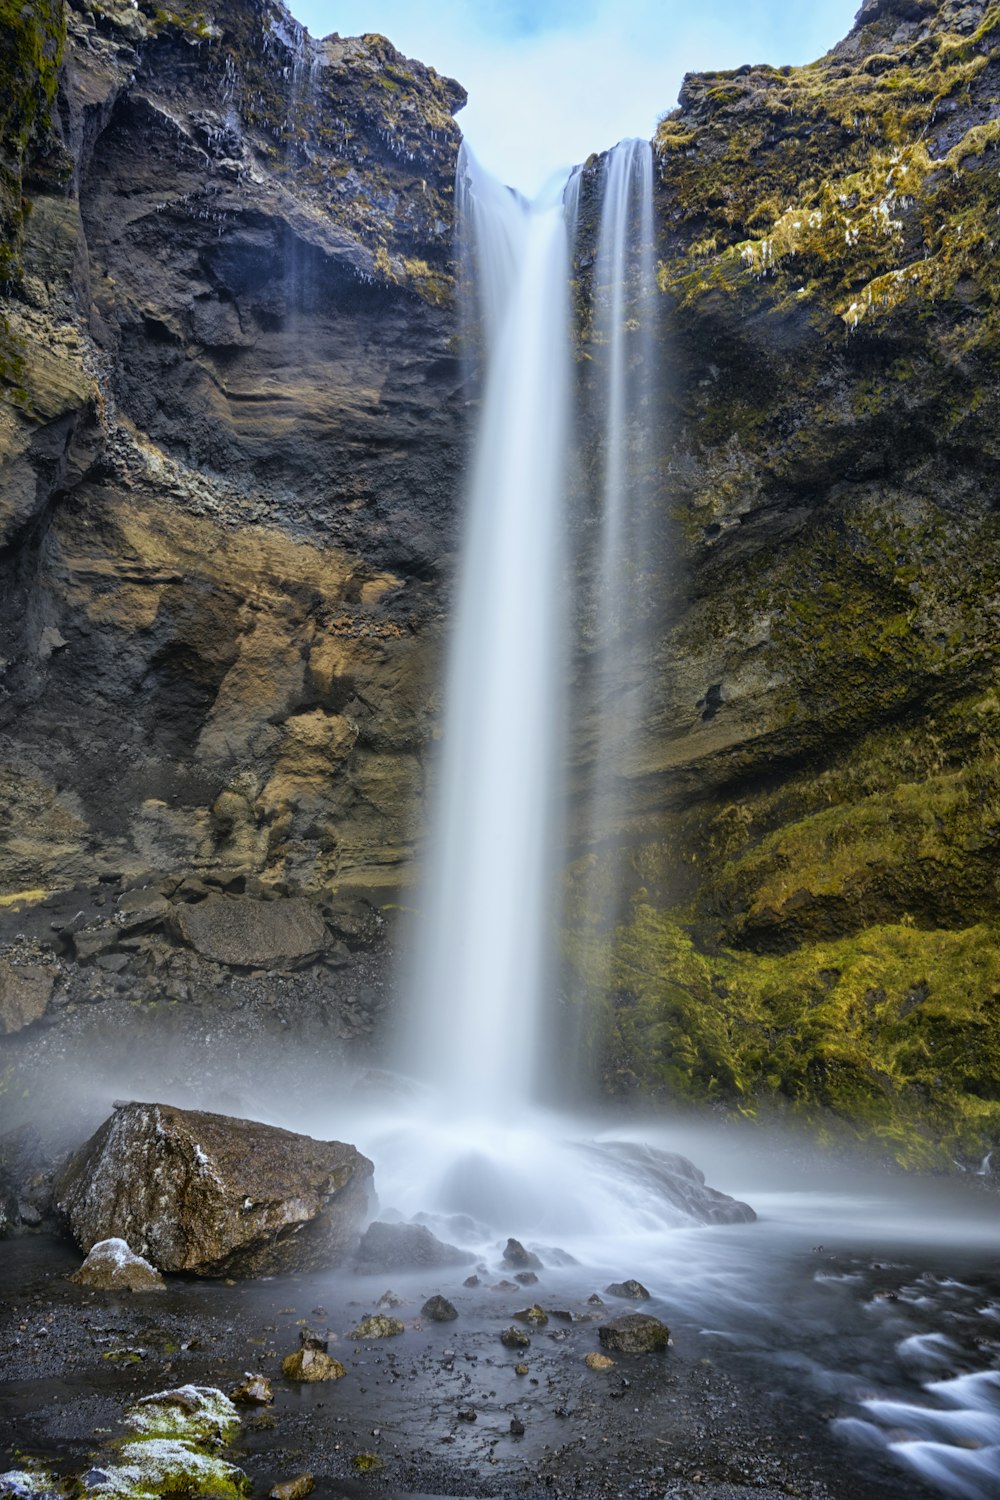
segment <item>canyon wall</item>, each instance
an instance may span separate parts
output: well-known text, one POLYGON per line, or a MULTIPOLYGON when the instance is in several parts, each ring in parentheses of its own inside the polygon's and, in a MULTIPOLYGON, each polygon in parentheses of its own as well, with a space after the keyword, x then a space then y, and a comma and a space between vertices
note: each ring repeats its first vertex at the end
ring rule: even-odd
POLYGON ((571 885, 567 952, 585 990, 609 997, 598 1026, 605 1083, 613 1092, 718 1101, 748 1111, 846 1121, 909 1164, 977 1164, 1000 1134, 1000 769, 998 477, 1000 473, 1000 259, 1000 6, 924 0, 868 0, 850 36, 817 64, 692 76, 656 136, 665 383, 656 522, 674 565, 656 561, 646 580, 651 637, 632 651, 633 683, 648 694, 645 734, 631 751, 632 827, 577 862, 571 885), (616 941, 580 911, 578 894, 596 879, 628 885, 632 906, 616 941))
MULTIPOLYGON (((0 1021, 12 1070, 97 1033, 143 1036, 149 1009, 184 1002, 209 1033, 221 1009, 259 1003, 294 1028, 311 1006, 335 1038, 371 1029, 383 995, 382 921, 415 870, 454 552, 465 403, 453 305, 452 190, 462 89, 373 36, 315 43, 271 0, 188 8, 1 0, 5 146, 0 171, 4 295, 0 328, 0 1021)), ((998 690, 998 5, 951 0, 869 0, 850 36, 816 65, 692 76, 655 136, 663 360, 644 633, 598 711, 614 714, 616 691, 643 694, 645 730, 628 755, 632 816, 591 848, 576 846, 567 878, 565 1021, 579 1007, 603 1088, 622 1100, 690 1101, 874 1136, 888 1156, 912 1165, 974 1164, 1000 1136, 1000 694, 998 690), (584 909, 582 895, 604 887, 629 898, 617 929, 584 909)), ((587 318, 585 243, 575 265, 581 386, 601 355, 587 318)), ((593 722, 579 726, 577 776, 597 739, 593 722)))

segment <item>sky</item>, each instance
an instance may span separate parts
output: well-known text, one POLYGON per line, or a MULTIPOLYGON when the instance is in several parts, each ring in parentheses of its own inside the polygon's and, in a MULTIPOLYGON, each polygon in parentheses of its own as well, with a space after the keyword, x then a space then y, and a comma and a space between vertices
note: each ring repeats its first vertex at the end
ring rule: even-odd
POLYGON ((286 0, 295 17, 316 37, 381 32, 402 52, 463 83, 470 101, 457 117, 463 133, 484 167, 530 196, 554 175, 629 136, 651 137, 658 119, 674 107, 683 75, 689 71, 737 67, 744 63, 794 64, 815 60, 848 32, 861 0, 809 0, 801 6, 784 0, 286 0))

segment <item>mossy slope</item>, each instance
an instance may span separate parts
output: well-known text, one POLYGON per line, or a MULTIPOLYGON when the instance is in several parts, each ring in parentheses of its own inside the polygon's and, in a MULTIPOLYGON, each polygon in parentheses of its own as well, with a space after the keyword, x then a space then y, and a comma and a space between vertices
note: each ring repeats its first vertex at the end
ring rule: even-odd
POLYGON ((634 644, 628 670, 651 686, 645 736, 627 753, 632 805, 625 826, 570 870, 566 928, 569 992, 601 1001, 589 1014, 592 1048, 612 1093, 707 1101, 752 1114, 789 1113, 828 1133, 876 1139, 888 1155, 908 1165, 975 1165, 1000 1138, 999 1016, 1000 660, 997 655, 1000 287, 996 241, 1000 219, 1000 7, 991 0, 868 0, 849 38, 806 68, 757 67, 685 79, 679 107, 657 131, 660 283, 670 372, 662 408, 658 532, 671 535, 673 559, 648 574, 653 649, 634 644), (612 931, 583 910, 583 892, 603 886, 630 893, 625 919, 612 931))

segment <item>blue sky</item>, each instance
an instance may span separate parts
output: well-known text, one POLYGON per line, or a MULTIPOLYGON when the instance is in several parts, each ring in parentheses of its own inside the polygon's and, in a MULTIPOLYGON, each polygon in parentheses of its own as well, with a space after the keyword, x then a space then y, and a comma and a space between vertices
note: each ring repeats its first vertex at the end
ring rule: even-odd
POLYGON ((784 0, 290 0, 293 13, 317 38, 335 31, 345 36, 375 31, 385 34, 402 52, 462 81, 471 97, 458 122, 485 167, 527 193, 534 193, 549 177, 626 136, 651 136, 658 117, 673 107, 685 71, 735 67, 747 62, 798 63, 818 58, 848 31, 861 0, 812 0, 800 6, 784 0))

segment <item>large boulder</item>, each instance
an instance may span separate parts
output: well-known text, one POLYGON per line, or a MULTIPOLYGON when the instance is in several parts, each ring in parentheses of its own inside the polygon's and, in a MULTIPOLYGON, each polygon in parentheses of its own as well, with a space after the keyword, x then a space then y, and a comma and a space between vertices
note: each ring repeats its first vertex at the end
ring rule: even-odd
POLYGON ((438 1240, 426 1226, 417 1224, 399 1224, 376 1221, 369 1225, 361 1239, 357 1254, 357 1268, 361 1271, 384 1271, 434 1268, 470 1264, 476 1257, 456 1246, 438 1240))
POLYGON ((669 1346, 670 1338, 669 1328, 660 1320, 648 1314, 627 1314, 599 1327, 598 1336, 602 1345, 611 1351, 627 1355, 661 1351, 669 1346))
POLYGON ((267 901, 245 897, 211 896, 198 903, 177 906, 173 917, 179 937, 203 957, 233 967, 260 968, 287 968, 314 960, 328 944, 329 936, 324 920, 315 906, 303 897, 267 901))
POLYGON ((368 1209, 373 1164, 349 1144, 320 1141, 255 1122, 157 1104, 133 1103, 120 1107, 68 1164, 55 1183, 55 1207, 84 1251, 103 1239, 119 1238, 162 1270, 208 1276, 257 1276, 321 1269, 337 1264, 351 1250, 368 1209))

